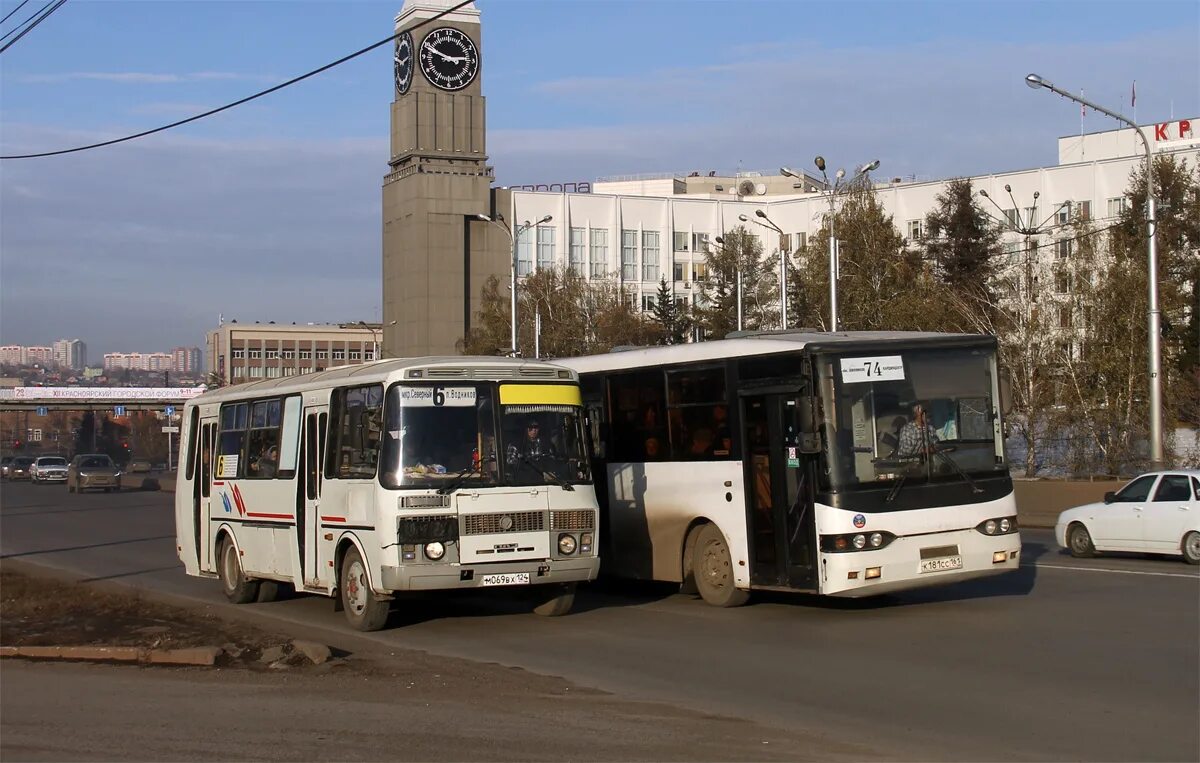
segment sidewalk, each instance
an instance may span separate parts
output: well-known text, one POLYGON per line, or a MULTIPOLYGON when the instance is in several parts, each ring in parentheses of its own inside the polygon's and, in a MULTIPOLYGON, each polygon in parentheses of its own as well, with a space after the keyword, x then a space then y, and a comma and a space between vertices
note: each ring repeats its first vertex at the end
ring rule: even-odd
MULTIPOLYGON (((1102 500, 1105 492, 1118 490, 1124 483, 1120 481, 1094 481, 1038 480, 1014 479, 1014 489, 1018 512, 1018 524, 1023 527, 1053 527, 1060 512, 1071 507, 1102 500)), ((175 492, 175 473, 165 473, 151 474, 127 474, 122 477, 122 490, 159 490, 167 492, 175 492)))

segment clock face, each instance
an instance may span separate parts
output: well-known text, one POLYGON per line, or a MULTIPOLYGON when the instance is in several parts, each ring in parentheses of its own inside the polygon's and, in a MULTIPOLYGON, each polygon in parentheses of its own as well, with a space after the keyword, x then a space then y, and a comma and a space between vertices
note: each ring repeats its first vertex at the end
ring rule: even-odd
POLYGON ((428 81, 438 88, 449 91, 461 90, 471 84, 478 73, 479 65, 478 51, 472 39, 462 31, 451 27, 442 27, 431 32, 424 38, 419 51, 419 57, 421 70, 428 81))
POLYGON ((405 32, 396 39, 394 57, 394 71, 396 92, 398 96, 407 93, 412 83, 414 69, 413 42, 410 32, 405 32))

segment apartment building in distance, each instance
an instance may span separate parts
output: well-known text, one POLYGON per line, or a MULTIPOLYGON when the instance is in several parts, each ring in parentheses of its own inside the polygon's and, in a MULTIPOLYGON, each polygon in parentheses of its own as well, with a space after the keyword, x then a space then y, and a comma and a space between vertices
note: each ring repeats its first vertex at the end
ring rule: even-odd
POLYGON ((207 333, 207 367, 213 376, 224 384, 236 384, 270 378, 279 378, 372 361, 380 355, 381 325, 362 322, 337 324, 240 324, 232 320, 207 333))
POLYGON ((84 369, 87 364, 87 344, 79 339, 59 339, 52 344, 54 361, 61 369, 84 369))
POLYGON ((54 349, 49 346, 35 346, 7 345, 0 348, 0 363, 22 366, 30 365, 49 366, 54 363, 54 349))
POLYGON ((197 347, 176 347, 170 352, 157 352, 143 353, 139 352, 123 353, 116 352, 104 354, 103 366, 105 371, 130 369, 129 370, 181 373, 194 373, 200 371, 201 350, 197 347))

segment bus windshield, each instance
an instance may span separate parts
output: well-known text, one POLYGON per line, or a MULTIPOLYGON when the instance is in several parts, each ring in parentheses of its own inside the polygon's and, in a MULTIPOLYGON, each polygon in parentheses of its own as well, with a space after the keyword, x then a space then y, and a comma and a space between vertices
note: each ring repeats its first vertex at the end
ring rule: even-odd
POLYGON ((504 483, 510 485, 530 485, 590 482, 590 469, 585 449, 581 407, 573 405, 542 403, 523 403, 501 406, 501 437, 504 448, 504 483))
POLYGON ((590 469, 584 446, 582 416, 578 387, 571 385, 499 385, 499 416, 495 406, 497 386, 493 383, 439 385, 397 384, 388 391, 381 475, 382 486, 389 488, 447 488, 506 485, 515 486, 590 482, 590 469))
POLYGON ((966 475, 1006 472, 1000 416, 995 353, 991 348, 954 348, 847 354, 820 358, 820 400, 823 412, 826 461, 823 477, 826 488, 835 489, 880 483, 970 479, 966 475))
POLYGON ((381 475, 382 486, 390 488, 413 487, 437 488, 459 479, 464 486, 495 485, 498 481, 492 385, 457 384, 453 386, 395 385, 388 391, 381 475))

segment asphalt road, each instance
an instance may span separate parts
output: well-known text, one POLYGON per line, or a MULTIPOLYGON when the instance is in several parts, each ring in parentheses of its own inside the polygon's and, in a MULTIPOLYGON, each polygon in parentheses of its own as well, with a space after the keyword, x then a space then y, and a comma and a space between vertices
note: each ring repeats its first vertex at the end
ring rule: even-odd
MULTIPOLYGON (((247 608, 261 615, 320 628, 342 637, 520 667, 614 693, 618 697, 747 719, 799 734, 856 744, 891 758, 934 760, 1199 760, 1200 750, 1200 571, 1173 559, 1123 555, 1076 561, 1057 550, 1048 531, 1026 531, 1022 569, 1001 577, 853 603, 783 595, 760 596, 741 609, 719 610, 661 588, 597 588, 580 594, 574 614, 558 619, 537 618, 506 598, 475 595, 402 601, 384 633, 349 637, 329 600, 304 596, 247 608)), ((55 567, 92 579, 118 580, 224 607, 216 582, 185 578, 175 558, 170 494, 68 495, 64 488, 5 484, 0 495, 0 556, 55 567)))

